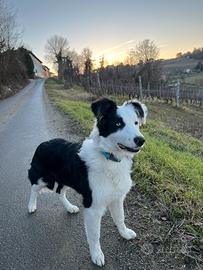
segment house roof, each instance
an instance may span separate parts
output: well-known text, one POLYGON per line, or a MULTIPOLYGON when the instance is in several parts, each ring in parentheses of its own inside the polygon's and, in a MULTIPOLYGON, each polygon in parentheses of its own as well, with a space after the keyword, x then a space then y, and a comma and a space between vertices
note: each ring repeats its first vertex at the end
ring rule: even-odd
POLYGON ((37 57, 36 56, 32 51, 29 51, 29 53, 41 63, 43 62, 37 57))

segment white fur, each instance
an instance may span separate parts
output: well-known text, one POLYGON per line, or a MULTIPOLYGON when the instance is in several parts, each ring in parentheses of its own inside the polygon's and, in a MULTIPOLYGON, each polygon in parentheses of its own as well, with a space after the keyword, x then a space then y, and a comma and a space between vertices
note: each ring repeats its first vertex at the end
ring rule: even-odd
POLYGON ((29 213, 34 213, 36 211, 37 207, 37 199, 38 193, 46 186, 46 182, 45 184, 41 179, 39 180, 37 185, 35 184, 31 186, 31 192, 29 201, 28 205, 28 209, 29 213))
POLYGON ((67 211, 71 213, 75 213, 79 212, 79 208, 78 207, 74 205, 69 202, 66 196, 66 193, 69 188, 65 186, 61 189, 59 196, 59 198, 62 203, 67 211))

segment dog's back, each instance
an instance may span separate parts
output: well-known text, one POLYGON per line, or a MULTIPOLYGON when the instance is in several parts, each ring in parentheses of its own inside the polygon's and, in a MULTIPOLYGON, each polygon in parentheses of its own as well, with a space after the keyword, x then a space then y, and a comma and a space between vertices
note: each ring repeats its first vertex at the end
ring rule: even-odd
POLYGON ((81 146, 80 144, 67 142, 66 140, 60 139, 54 139, 42 143, 38 146, 35 152, 31 163, 31 167, 28 172, 28 176, 32 185, 38 184, 39 178, 48 185, 46 185, 50 190, 54 188, 55 183, 59 184, 56 191, 59 193, 61 188, 65 185, 73 188, 81 194, 81 183, 87 176, 86 167, 84 163, 77 154, 81 146))

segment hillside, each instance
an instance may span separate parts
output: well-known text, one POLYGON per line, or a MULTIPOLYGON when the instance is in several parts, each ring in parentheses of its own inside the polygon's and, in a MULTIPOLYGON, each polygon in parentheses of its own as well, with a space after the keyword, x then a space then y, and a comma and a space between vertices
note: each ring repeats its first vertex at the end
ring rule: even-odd
POLYGON ((183 57, 179 58, 176 58, 172 59, 164 60, 161 62, 161 66, 163 70, 163 72, 167 74, 170 73, 181 71, 186 71, 188 69, 192 70, 196 66, 199 61, 195 59, 187 57, 183 57))

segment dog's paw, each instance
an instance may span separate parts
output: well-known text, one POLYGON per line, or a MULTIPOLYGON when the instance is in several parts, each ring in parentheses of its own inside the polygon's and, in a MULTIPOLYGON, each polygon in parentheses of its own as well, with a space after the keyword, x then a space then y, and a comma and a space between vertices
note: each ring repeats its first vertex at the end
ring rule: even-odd
POLYGON ((36 209, 36 205, 28 205, 28 211, 30 214, 35 212, 37 208, 36 209))
POLYGON ((73 205, 66 210, 70 213, 78 213, 79 212, 79 208, 77 206, 73 205))
POLYGON ((127 228, 124 230, 120 231, 121 236, 127 240, 133 239, 137 236, 135 232, 132 230, 128 228, 127 228))
POLYGON ((95 251, 91 253, 91 256, 92 262, 98 266, 102 267, 103 265, 104 267, 105 262, 104 255, 101 249, 99 249, 95 250, 95 251))

